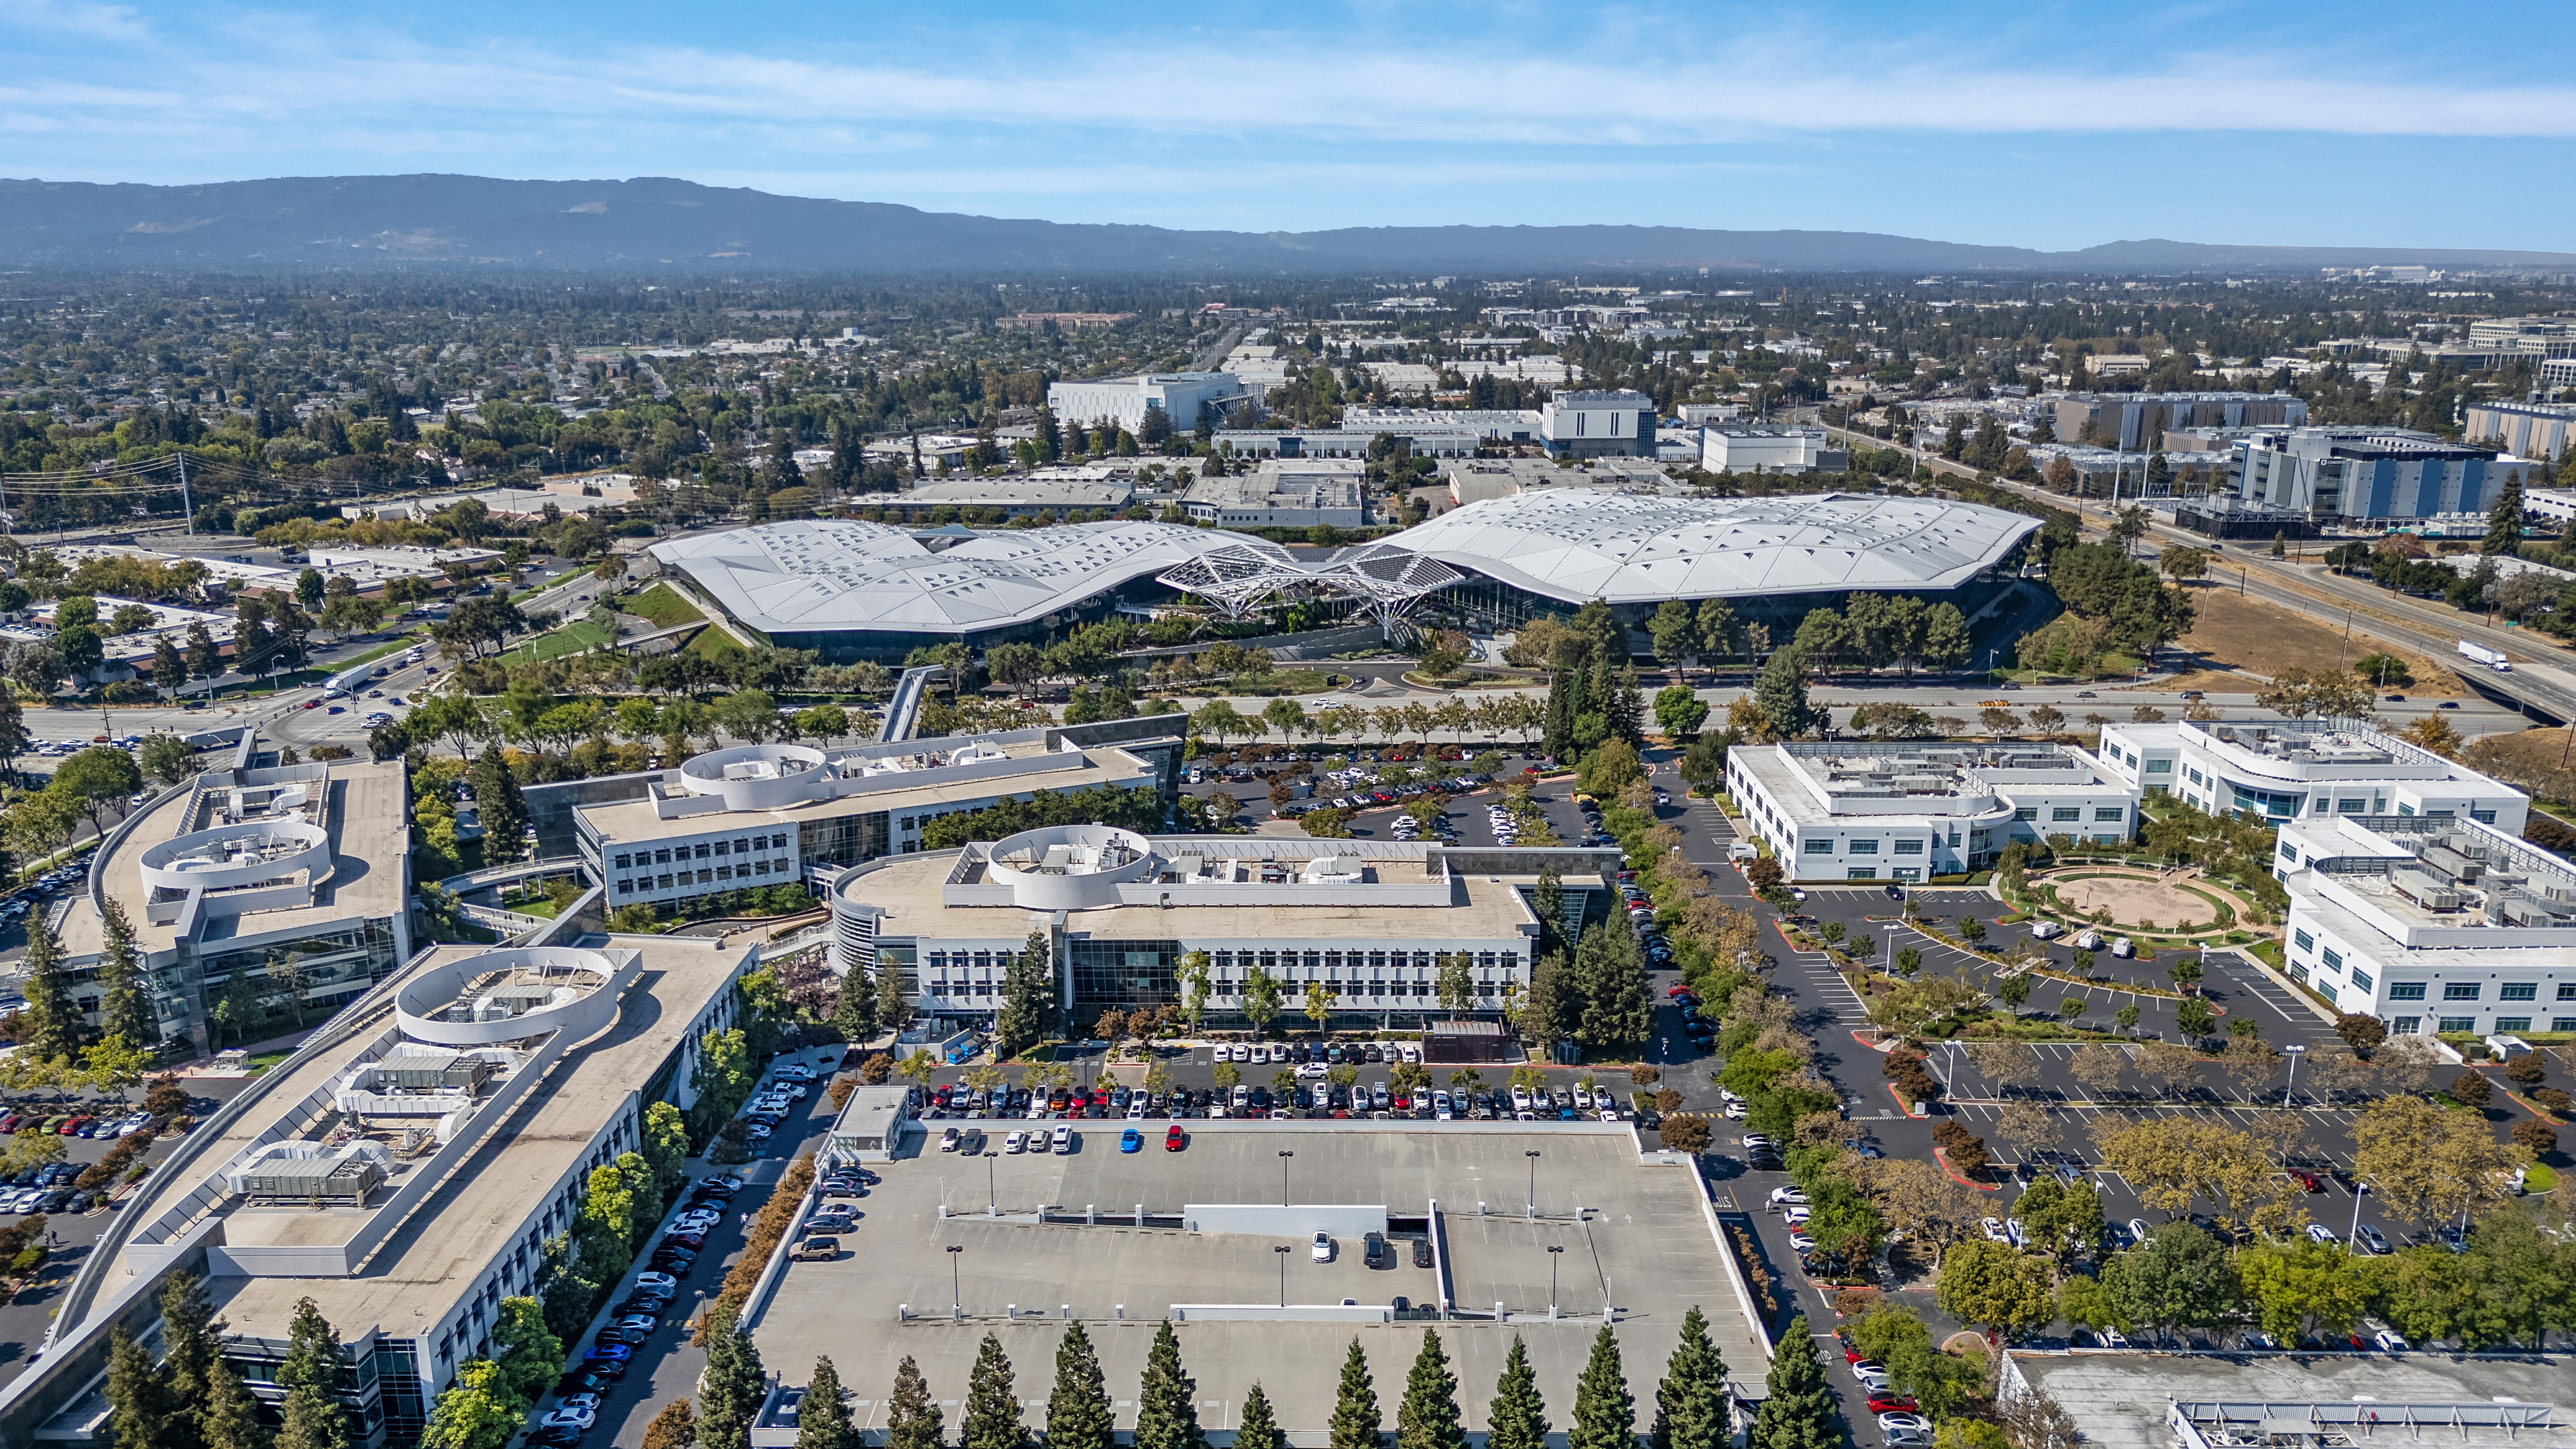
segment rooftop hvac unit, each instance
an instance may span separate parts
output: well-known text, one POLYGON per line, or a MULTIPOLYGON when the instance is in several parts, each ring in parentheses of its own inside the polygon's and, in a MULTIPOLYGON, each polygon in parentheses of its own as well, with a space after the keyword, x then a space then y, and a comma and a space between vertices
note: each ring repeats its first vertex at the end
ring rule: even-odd
POLYGON ((2428 910, 2451 911, 2458 909, 2461 897, 2446 882, 2419 869, 2401 867, 2391 872, 2391 884, 2402 895, 2428 910))
POLYGON ((2527 895, 2516 894, 2505 900, 2502 915, 2503 920, 2510 925, 2533 928, 2547 928, 2561 924, 2562 918, 2559 912, 2566 909, 2556 903, 2543 901, 2527 895))
POLYGON ((2483 871, 2483 863, 2469 858, 2463 854, 2444 845, 2435 845, 2427 848, 2420 859, 2427 868, 2449 880, 2465 883, 2475 882, 2483 871))
POLYGON ((374 1142, 359 1142, 327 1156, 317 1143, 294 1141, 274 1144, 260 1151, 244 1166, 228 1174, 228 1184, 234 1192, 255 1197, 331 1198, 361 1201, 387 1179, 386 1150, 374 1142))
POLYGON ((471 1091, 479 1087, 494 1071, 494 1064, 482 1057, 459 1053, 442 1060, 420 1057, 394 1057, 379 1062, 371 1069, 377 1089, 389 1088, 402 1090, 471 1091))

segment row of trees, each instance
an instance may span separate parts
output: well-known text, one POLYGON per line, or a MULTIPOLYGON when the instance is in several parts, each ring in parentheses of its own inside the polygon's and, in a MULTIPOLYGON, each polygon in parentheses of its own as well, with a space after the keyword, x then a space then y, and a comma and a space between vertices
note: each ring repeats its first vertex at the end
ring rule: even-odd
POLYGON ((1220 743, 1237 738, 1259 739, 1275 731, 1285 743, 1302 737, 1331 741, 1343 738, 1396 740, 1408 736, 1429 740, 1438 731, 1448 731, 1454 740, 1515 738, 1525 742, 1546 723, 1541 701, 1521 694, 1486 694, 1471 698, 1452 694, 1435 705, 1421 701, 1380 706, 1336 706, 1310 714, 1294 699, 1273 698, 1257 714, 1246 714, 1224 699, 1210 700, 1189 715, 1191 733, 1220 743))

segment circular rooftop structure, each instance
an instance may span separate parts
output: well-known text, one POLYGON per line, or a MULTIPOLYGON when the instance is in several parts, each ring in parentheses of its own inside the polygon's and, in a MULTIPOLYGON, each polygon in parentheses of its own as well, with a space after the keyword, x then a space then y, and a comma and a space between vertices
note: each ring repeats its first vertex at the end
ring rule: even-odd
POLYGON ((776 808, 811 799, 815 784, 823 778, 827 759, 821 751, 797 745, 757 744, 712 751, 687 759, 680 768, 682 786, 692 794, 721 796, 728 811, 776 808))
POLYGON ((1074 910, 1116 904, 1122 884, 1154 875, 1161 863, 1149 839, 1132 831, 1103 825, 1069 825, 1031 830, 996 841, 985 851, 987 879, 1011 885, 1015 905, 1030 910, 1074 910))
POLYGON ((138 868, 147 887, 179 891, 224 889, 284 879, 301 871, 317 882, 330 874, 332 857, 327 831, 296 818, 245 822, 181 835, 145 849, 139 857, 138 868))
POLYGON ((404 985, 394 1001, 402 1034, 414 1041, 460 1047, 495 1045, 565 1029, 580 1039, 606 1025, 617 1011, 619 964, 601 952, 562 947, 534 947, 483 952, 425 970, 404 985))

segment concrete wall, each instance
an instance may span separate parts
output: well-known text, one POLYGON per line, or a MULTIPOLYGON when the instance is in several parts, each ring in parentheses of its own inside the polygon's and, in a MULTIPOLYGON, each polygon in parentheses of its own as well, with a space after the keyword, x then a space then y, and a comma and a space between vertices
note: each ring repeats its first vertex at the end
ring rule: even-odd
POLYGON ((1331 1233, 1344 1253, 1358 1251, 1358 1240, 1369 1232, 1386 1233, 1388 1211, 1385 1205, 1317 1204, 1236 1204, 1184 1204, 1182 1214, 1187 1231, 1307 1239, 1318 1230, 1331 1233))

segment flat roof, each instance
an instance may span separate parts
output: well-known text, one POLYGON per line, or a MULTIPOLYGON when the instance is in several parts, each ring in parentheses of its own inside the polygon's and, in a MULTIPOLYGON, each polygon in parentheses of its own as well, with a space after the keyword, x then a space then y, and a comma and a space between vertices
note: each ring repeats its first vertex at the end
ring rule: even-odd
MULTIPOLYGON (((2013 1351, 2010 1364, 2073 1415, 2087 1444, 2104 1449, 2172 1449, 2167 1417, 2171 1403, 2208 1401, 2341 1404, 2369 1399, 2388 1412, 2403 1404, 2495 1403, 2507 1399, 2527 1405, 2566 1405, 2571 1395, 2566 1359, 2502 1354, 2470 1356, 2419 1351, 2398 1355, 2345 1353, 2041 1353, 2013 1351)), ((2438 1432, 2441 1443, 2477 1446, 2508 1443, 2503 1434, 2446 1428, 2438 1432)), ((2554 1446, 2574 1443, 2562 1406, 2558 1432, 2518 1442, 2554 1446)), ((2391 1441, 2415 1442, 2414 1432, 2392 1428, 2391 1441)))
MULTIPOLYGON (((399 761, 369 763, 329 761, 329 807, 324 823, 333 857, 332 875, 315 886, 310 904, 205 918, 200 943, 212 946, 226 939, 267 936, 355 918, 392 918, 408 911, 408 807, 405 766, 399 761)), ((185 833, 195 792, 180 789, 151 808, 96 864, 104 892, 122 906, 135 931, 138 949, 149 955, 174 950, 178 939, 174 923, 152 923, 148 907, 151 891, 137 865, 144 851, 185 833)), ((85 890, 67 911, 60 930, 66 956, 76 959, 96 954, 103 946, 102 921, 85 890)))
MULTIPOLYGON (((1687 1167, 1644 1163, 1628 1129, 1377 1123, 1325 1127, 1190 1122, 1186 1151, 1118 1152, 1118 1122, 1080 1124, 1073 1154, 1000 1156, 990 1163, 993 1196, 1005 1214, 1057 1203, 1072 1211, 1177 1213, 1185 1204, 1276 1201, 1283 1151, 1291 1151, 1288 1194, 1298 1204, 1382 1205, 1393 1215, 1420 1215, 1437 1199, 1454 1303, 1486 1319, 1447 1322, 1185 1321, 1178 1328, 1184 1364, 1196 1381, 1201 1427, 1230 1432, 1249 1386, 1261 1383, 1284 1429, 1309 1435, 1326 1427, 1344 1354, 1356 1338, 1369 1358, 1388 1424, 1426 1327, 1439 1333, 1451 1356, 1467 1427, 1478 1430, 1513 1337, 1526 1341, 1541 1390, 1562 1418, 1609 1302, 1631 1390, 1647 1407, 1687 1308, 1701 1307, 1732 1378, 1756 1393, 1767 1366, 1728 1280, 1695 1177, 1687 1167), (1531 1150, 1539 1151, 1539 1219, 1525 1217, 1531 1150), (1563 1319, 1548 1322, 1552 1269, 1563 1319), (1505 1324, 1490 1320, 1498 1301, 1514 1316, 1505 1324)), ((912 1356, 940 1401, 962 1401, 981 1338, 996 1333, 1012 1359, 1023 1399, 1043 1402, 1066 1307, 1082 1321, 1099 1351, 1119 1428, 1133 1428, 1137 1384, 1158 1322, 1174 1304, 1276 1304, 1283 1290, 1290 1304, 1438 1303, 1438 1279, 1400 1247, 1390 1268, 1368 1269, 1358 1243, 1340 1240, 1333 1262, 1309 1262, 1308 1232, 1237 1234, 987 1220, 984 1165, 939 1153, 915 1133, 872 1191, 838 1261, 793 1262, 753 1330, 765 1362, 791 1384, 804 1382, 820 1354, 846 1366, 861 1427, 882 1428, 892 1363, 912 1356), (952 1263, 967 1318, 950 1319, 952 1263)), ((995 1147, 1009 1123, 986 1124, 995 1147)))
MULTIPOLYGON (((501 1252, 585 1152, 600 1129, 680 1045, 687 1029, 756 947, 701 938, 617 935, 584 949, 641 951, 643 972, 624 992, 614 1024, 587 1041, 569 1046, 455 1171, 414 1209, 354 1276, 346 1278, 276 1277, 210 1279, 210 1286, 234 1334, 285 1339, 298 1300, 309 1296, 346 1339, 378 1326, 394 1336, 409 1337, 451 1307, 453 1291, 501 1252)), ((366 1214, 358 1210, 236 1208, 227 1214, 226 1235, 232 1239, 235 1225, 264 1234, 274 1219, 339 1219, 351 1233, 366 1214)), ((441 946, 429 959, 433 967, 488 952, 490 946, 441 946)), ((303 1100, 299 1094, 272 1096, 254 1134, 303 1100)), ((255 1237, 243 1241, 304 1241, 322 1229, 297 1227, 286 1238, 255 1237)), ((335 1056, 334 1071, 345 1068, 367 1043, 362 1039, 335 1056)), ((207 1157, 219 1169, 230 1158, 207 1157)))

